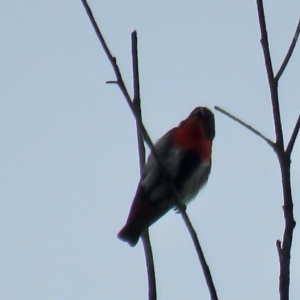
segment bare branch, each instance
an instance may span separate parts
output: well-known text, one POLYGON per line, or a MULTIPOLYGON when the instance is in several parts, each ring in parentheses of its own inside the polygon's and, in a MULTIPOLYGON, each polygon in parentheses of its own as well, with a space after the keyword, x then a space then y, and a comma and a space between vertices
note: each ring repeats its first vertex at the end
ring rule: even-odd
MULTIPOLYGON (((141 106, 140 89, 139 75, 138 56, 137 39, 137 35, 136 31, 133 31, 131 36, 132 40, 132 57, 133 79, 133 88, 134 92, 133 103, 135 107, 136 111, 139 116, 140 120, 142 120, 141 106)), ((142 174, 143 167, 145 163, 145 149, 144 145, 143 136, 140 131, 138 121, 137 123, 137 130, 138 146, 139 150, 140 170, 140 174, 142 174)))
POLYGON ((257 7, 259 19, 260 28, 261 32, 261 42, 263 50, 265 62, 266 69, 268 77, 269 84, 272 104, 274 121, 276 137, 276 144, 278 148, 283 150, 284 146, 283 141, 283 136, 281 122, 279 103, 278 96, 277 81, 275 80, 270 53, 269 47, 268 36, 266 26, 264 11, 263 4, 262 0, 257 0, 257 7))
MULTIPOLYGON (((142 240, 144 248, 148 279, 148 300, 157 300, 156 282, 154 262, 152 248, 148 229, 146 229, 142 236, 142 240)), ((139 74, 138 55, 137 34, 135 30, 131 35, 132 45, 132 57, 133 79, 133 84, 134 94, 133 103, 140 118, 142 120, 141 106, 140 89, 139 74)), ((137 130, 137 135, 139 156, 140 170, 140 174, 142 174, 145 161, 145 148, 142 134, 139 128, 138 122, 136 122, 137 130)))
POLYGON ((218 111, 224 114, 230 118, 237 122, 252 132, 260 137, 265 141, 274 149, 275 145, 271 140, 267 138, 257 130, 240 119, 234 116, 223 109, 217 106, 213 107, 218 111))
POLYGON ((297 136, 299 132, 300 126, 300 115, 299 113, 298 119, 295 126, 289 142, 286 150, 286 154, 288 155, 289 158, 291 155, 291 153, 293 149, 297 136))
MULTIPOLYGON (((153 153, 153 155, 158 162, 161 159, 157 155, 153 144, 148 133, 143 124, 137 112, 125 85, 115 57, 111 53, 96 22, 94 18, 93 14, 86 0, 81 0, 84 6, 99 40, 112 66, 116 76, 117 80, 115 81, 107 81, 107 83, 113 83, 118 85, 124 96, 137 122, 138 122, 139 128, 142 132, 145 141, 153 153)), ((162 165, 162 161, 158 164, 162 165)))
POLYGON ((264 54, 266 69, 267 71, 271 96, 275 129, 276 137, 275 150, 280 164, 284 204, 283 206, 285 225, 282 243, 278 240, 276 244, 279 256, 280 267, 279 286, 280 300, 289 300, 290 272, 291 250, 293 238, 293 231, 295 227, 295 223, 293 211, 293 203, 291 190, 290 169, 290 155, 298 133, 300 125, 299 117, 286 151, 284 151, 284 144, 278 95, 278 81, 284 70, 292 54, 300 31, 299 24, 297 28, 294 40, 280 69, 275 79, 270 54, 265 19, 263 4, 262 0, 257 0, 257 7, 261 33, 261 41, 264 54))
POLYGON ((118 66, 117 63, 116 59, 111 53, 101 32, 99 28, 91 10, 86 0, 82 0, 83 6, 84 6, 88 16, 94 29, 99 40, 108 58, 114 70, 117 80, 115 81, 107 81, 107 83, 114 83, 118 84, 129 106, 136 117, 138 118, 137 113, 136 115, 135 109, 130 96, 125 85, 118 66))
POLYGON ((278 72, 275 77, 275 81, 276 79, 277 83, 283 73, 292 55, 294 50, 299 36, 300 30, 300 19, 299 19, 297 28, 296 29, 294 36, 288 51, 278 72))
POLYGON ((202 249, 198 240, 197 234, 192 225, 187 215, 188 214, 182 214, 182 217, 188 229, 194 243, 199 260, 200 260, 204 276, 206 280, 207 285, 209 289, 211 297, 211 300, 218 300, 217 292, 216 291, 211 274, 209 267, 206 262, 202 249))

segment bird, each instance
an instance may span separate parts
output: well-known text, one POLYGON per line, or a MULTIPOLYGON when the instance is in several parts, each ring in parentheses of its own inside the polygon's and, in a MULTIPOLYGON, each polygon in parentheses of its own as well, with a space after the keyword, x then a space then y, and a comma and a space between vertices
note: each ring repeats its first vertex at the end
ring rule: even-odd
POLYGON ((212 143, 215 136, 215 122, 213 113, 206 107, 196 107, 185 120, 162 136, 154 145, 157 154, 163 164, 164 171, 151 152, 143 168, 141 176, 129 213, 125 226, 118 232, 118 238, 126 242, 131 246, 135 246, 143 232, 171 209, 176 208, 180 205, 184 208, 197 195, 200 190, 207 182, 211 169, 211 165, 212 143))

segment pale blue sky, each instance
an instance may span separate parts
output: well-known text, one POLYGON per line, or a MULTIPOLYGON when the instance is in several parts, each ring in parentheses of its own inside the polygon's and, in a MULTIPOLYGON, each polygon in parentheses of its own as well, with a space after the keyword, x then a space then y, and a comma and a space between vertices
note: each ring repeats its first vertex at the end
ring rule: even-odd
MULTIPOLYGON (((98 41, 80 1, 1 1, 0 8, 1 47, 0 54, 1 97, 0 108, 0 178, 2 183, 0 191, 0 299, 25 300, 147 299, 147 284, 142 243, 133 248, 117 239, 116 235, 125 222, 139 177, 135 122, 118 88, 104 83, 114 79, 113 71, 98 41)), ((90 4, 111 50, 117 58, 126 83, 131 92, 131 65, 130 34, 134 29, 138 31, 142 102, 145 124, 154 140, 185 118, 194 107, 219 105, 245 120, 270 138, 274 138, 270 99, 262 51, 255 1, 119 1, 89 0, 90 4)), ((282 238, 283 228, 282 199, 279 168, 275 153, 260 139, 216 111, 216 132, 213 153, 213 168, 208 184, 188 208, 188 213, 197 231, 221 300, 278 299, 278 258, 275 241, 282 238)), ((191 240, 180 216, 170 212, 150 228, 156 267, 159 299, 209 299, 208 291, 191 240)), ((265 5, 271 50, 275 71, 279 67, 290 43, 300 15, 299 1, 269 1, 265 5)), ((299 44, 279 84, 285 138, 289 138, 300 110, 300 49, 299 44)), ((300 234, 297 226, 294 233, 291 267, 291 300, 300 298, 300 234)), ((292 157, 292 177, 296 222, 300 219, 299 207, 300 189, 300 144, 298 139, 292 157)))

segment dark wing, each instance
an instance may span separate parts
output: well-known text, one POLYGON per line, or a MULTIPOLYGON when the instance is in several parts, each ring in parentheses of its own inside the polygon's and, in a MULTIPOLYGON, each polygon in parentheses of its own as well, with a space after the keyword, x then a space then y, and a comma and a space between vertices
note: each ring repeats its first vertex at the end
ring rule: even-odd
MULTIPOLYGON (((143 173, 139 185, 139 192, 145 195, 145 197, 153 201, 158 201, 165 199, 171 193, 169 185, 165 178, 164 174, 161 169, 157 162, 152 153, 151 153, 148 158, 147 162, 144 168, 143 173)), ((155 145, 155 148, 161 160, 170 179, 174 180, 176 176, 178 168, 178 164, 180 160, 181 152, 179 148, 174 148, 172 144, 172 136, 174 128, 166 133, 163 137, 159 139, 155 145)))

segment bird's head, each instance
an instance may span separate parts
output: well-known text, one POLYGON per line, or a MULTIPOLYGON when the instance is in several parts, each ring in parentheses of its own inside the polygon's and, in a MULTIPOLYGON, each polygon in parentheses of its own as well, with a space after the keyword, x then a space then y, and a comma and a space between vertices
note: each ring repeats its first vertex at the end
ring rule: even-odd
POLYGON ((215 126, 214 115, 211 111, 211 110, 206 107, 196 107, 191 113, 188 118, 193 118, 195 117, 201 120, 204 127, 205 132, 207 136, 210 140, 213 140, 215 135, 215 126))

